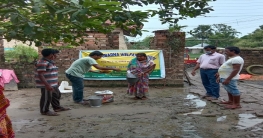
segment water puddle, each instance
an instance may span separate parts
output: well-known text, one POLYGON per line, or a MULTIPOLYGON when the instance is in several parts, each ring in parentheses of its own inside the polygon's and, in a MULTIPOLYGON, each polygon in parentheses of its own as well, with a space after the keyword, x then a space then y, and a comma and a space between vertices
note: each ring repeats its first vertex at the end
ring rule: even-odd
POLYGON ((217 118, 217 122, 220 122, 225 121, 227 116, 222 116, 217 118))
POLYGON ((262 131, 263 129, 258 127, 255 127, 255 128, 250 131, 256 132, 254 131, 262 131))
POLYGON ((255 115, 251 114, 239 114, 239 119, 238 126, 236 126, 237 128, 242 129, 246 129, 254 126, 258 124, 263 122, 263 119, 258 119, 255 115))
POLYGON ((185 99, 190 99, 190 100, 198 98, 197 96, 190 94, 189 93, 185 99))
POLYGON ((182 114, 185 115, 197 115, 202 113, 203 109, 201 109, 201 110, 193 112, 182 114))
POLYGON ((183 130, 183 138, 203 138, 201 137, 196 134, 197 132, 196 127, 191 124, 190 122, 185 122, 187 123, 182 124, 183 130))
MULTIPOLYGON (((189 100, 190 100, 190 104, 196 105, 194 106, 197 108, 201 108, 206 106, 206 102, 200 99, 199 97, 192 94, 188 94, 186 98, 184 99, 189 100)), ((187 105, 189 105, 188 103, 187 105)))

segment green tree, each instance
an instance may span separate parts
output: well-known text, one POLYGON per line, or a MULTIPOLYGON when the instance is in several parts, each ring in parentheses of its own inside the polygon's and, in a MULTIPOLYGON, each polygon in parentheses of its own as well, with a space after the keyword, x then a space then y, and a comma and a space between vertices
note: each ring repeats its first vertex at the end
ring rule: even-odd
POLYGON ((191 35, 195 38, 199 40, 201 40, 202 45, 205 41, 207 41, 208 38, 212 35, 213 35, 213 29, 211 25, 200 25, 196 28, 195 28, 191 31, 190 32, 191 35))
POLYGON ((209 39, 209 43, 215 45, 219 47, 223 47, 232 46, 237 40, 237 35, 241 32, 239 32, 235 29, 230 26, 223 24, 214 24, 213 27, 213 35, 210 35, 209 39))
POLYGON ((188 47, 189 47, 200 44, 202 41, 203 40, 199 40, 193 37, 189 37, 185 39, 185 46, 188 47))
POLYGON ((223 24, 216 24, 212 25, 199 25, 198 27, 193 29, 194 30, 189 33, 193 35, 192 36, 198 40, 202 40, 201 43, 205 42, 211 44, 215 45, 219 47, 224 47, 232 45, 236 42, 237 42, 237 35, 241 32, 236 31, 235 29, 230 26, 223 24))
POLYGON ((184 27, 185 28, 188 26, 183 26, 176 24, 172 25, 171 23, 168 29, 170 32, 182 32, 184 27))
POLYGON ((238 42, 235 43, 236 46, 243 47, 255 48, 256 47, 263 47, 263 25, 261 26, 251 33, 240 38, 238 42))
POLYGON ((135 42, 133 42, 135 43, 131 45, 130 48, 131 49, 149 49, 150 48, 150 44, 153 39, 153 36, 148 36, 146 37, 142 40, 135 42))
POLYGON ((209 7, 208 2, 216 0, 200 0, 202 1, 184 0, 177 1, 165 0, 162 1, 158 0, 113 0, 109 1, 103 0, 28 0, 1 0, 0 5, 0 36, 2 36, 9 41, 12 39, 18 39, 16 40, 35 42, 37 46, 41 45, 41 42, 49 43, 53 42, 62 41, 73 44, 82 43, 83 41, 82 36, 88 35, 85 33, 87 29, 106 33, 111 31, 117 27, 124 29, 129 29, 129 25, 134 27, 131 30, 132 34, 137 35, 137 34, 141 35, 141 28, 148 17, 152 17, 158 14, 162 23, 177 23, 178 20, 184 19, 187 17, 195 17, 212 11, 211 7, 209 7), (144 6, 150 4, 155 4, 160 5, 160 8, 156 10, 149 10, 145 12, 139 11, 130 11, 128 6, 133 5, 144 6), (106 20, 114 24, 105 24, 106 20))

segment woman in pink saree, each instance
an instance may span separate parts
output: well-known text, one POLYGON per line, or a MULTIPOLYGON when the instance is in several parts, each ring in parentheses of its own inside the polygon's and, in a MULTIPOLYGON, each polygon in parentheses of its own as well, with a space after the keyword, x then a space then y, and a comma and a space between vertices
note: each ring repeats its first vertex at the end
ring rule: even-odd
POLYGON ((128 88, 127 93, 135 96, 134 99, 140 99, 144 100, 147 99, 148 95, 149 83, 149 77, 150 73, 154 70, 155 66, 154 62, 144 53, 138 53, 137 55, 136 53, 136 58, 132 59, 129 64, 128 66, 128 70, 133 74, 139 78, 138 82, 137 82, 134 84, 128 84, 128 88))
POLYGON ((6 112, 7 107, 10 105, 9 100, 5 98, 4 93, 3 94, 4 86, 3 88, 1 84, 0 86, 0 138, 13 138, 15 137, 13 127, 12 129, 12 124, 10 119, 6 112))

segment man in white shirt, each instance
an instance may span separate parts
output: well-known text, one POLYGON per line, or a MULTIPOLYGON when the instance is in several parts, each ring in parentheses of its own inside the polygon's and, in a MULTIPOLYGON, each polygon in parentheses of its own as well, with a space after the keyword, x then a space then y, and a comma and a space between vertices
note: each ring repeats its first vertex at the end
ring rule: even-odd
POLYGON ((238 47, 228 47, 226 48, 225 49, 225 54, 230 58, 218 69, 219 76, 217 80, 218 84, 220 81, 223 85, 224 89, 228 92, 228 96, 229 100, 227 101, 222 101, 219 103, 223 104, 226 104, 225 108, 230 109, 232 109, 241 108, 240 101, 240 93, 237 87, 237 82, 239 78, 239 74, 242 69, 244 62, 243 58, 239 56, 240 50, 238 47))

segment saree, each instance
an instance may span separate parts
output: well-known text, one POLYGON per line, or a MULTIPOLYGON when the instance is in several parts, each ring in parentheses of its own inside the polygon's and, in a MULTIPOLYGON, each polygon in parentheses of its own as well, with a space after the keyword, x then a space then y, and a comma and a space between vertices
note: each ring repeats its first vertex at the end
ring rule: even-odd
POLYGON ((6 115, 6 110, 9 105, 9 100, 5 98, 4 94, 3 93, 4 88, 0 85, 0 137, 3 138, 13 138, 15 137, 11 122, 11 121, 7 114, 6 115))
POLYGON ((149 81, 149 73, 145 73, 141 76, 139 77, 138 75, 143 72, 144 72, 154 65, 153 59, 152 61, 148 56, 147 60, 142 61, 138 61, 137 58, 132 59, 128 65, 128 70, 133 74, 139 78, 138 82, 132 85, 133 84, 128 84, 128 88, 127 93, 131 95, 135 95, 135 97, 144 98, 142 97, 146 97, 150 94, 148 94, 149 85, 148 87, 149 81))

